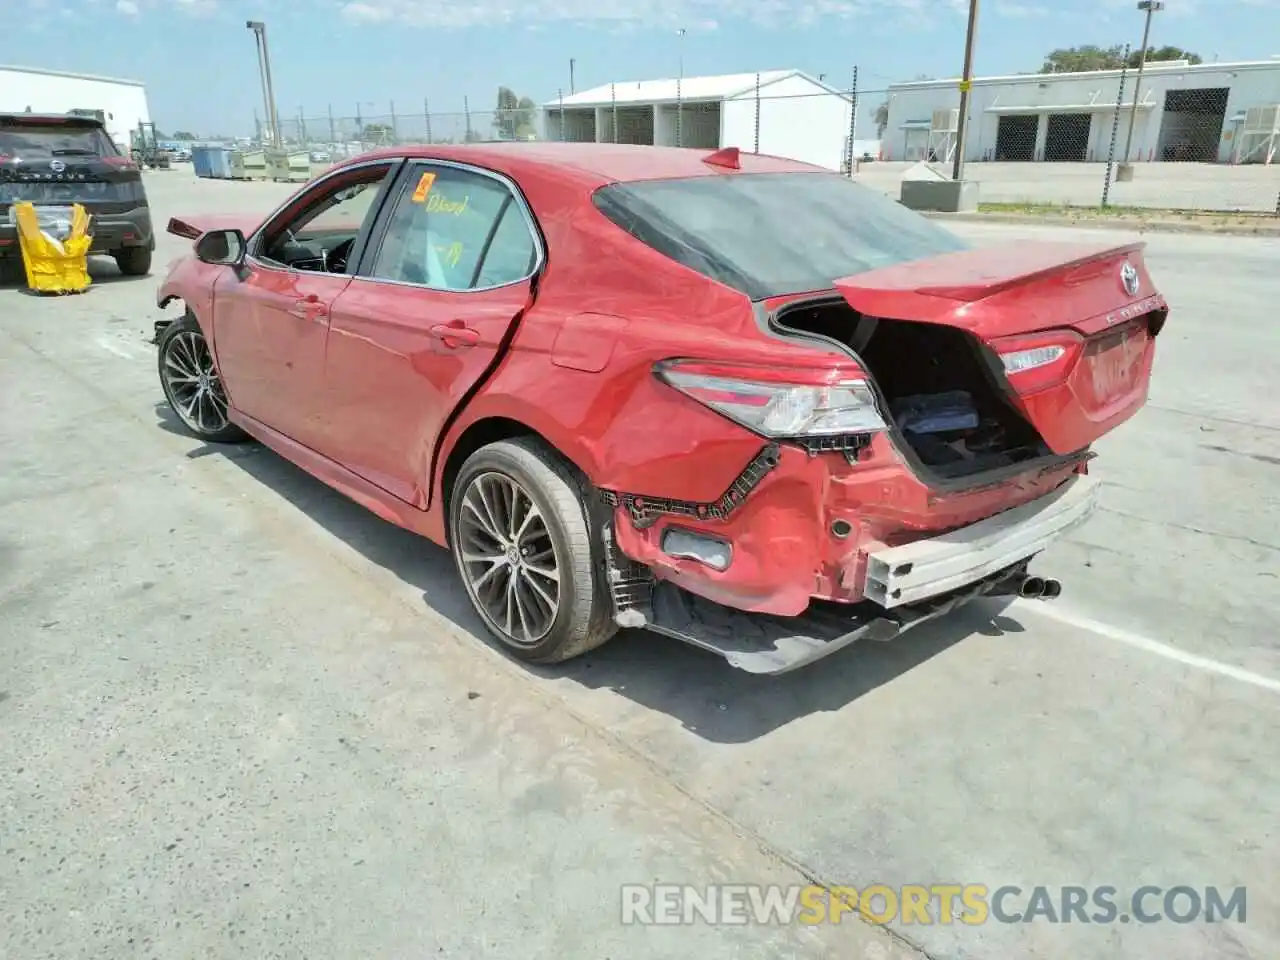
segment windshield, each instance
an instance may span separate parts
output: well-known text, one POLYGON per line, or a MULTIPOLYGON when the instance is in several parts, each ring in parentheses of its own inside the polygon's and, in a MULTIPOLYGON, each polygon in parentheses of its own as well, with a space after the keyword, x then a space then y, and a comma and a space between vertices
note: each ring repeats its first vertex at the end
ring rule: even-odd
POLYGON ((16 157, 24 160, 53 158, 63 156, 116 156, 117 152, 114 145, 101 127, 87 124, 47 123, 7 119, 0 121, 0 156, 16 157))
POLYGON ((881 267, 965 249, 969 246, 947 230, 880 193, 833 173, 802 172, 775 174, 740 174, 614 184, 597 191, 593 199, 601 212, 644 243, 679 262, 756 299, 783 294, 829 289, 838 278, 881 267))

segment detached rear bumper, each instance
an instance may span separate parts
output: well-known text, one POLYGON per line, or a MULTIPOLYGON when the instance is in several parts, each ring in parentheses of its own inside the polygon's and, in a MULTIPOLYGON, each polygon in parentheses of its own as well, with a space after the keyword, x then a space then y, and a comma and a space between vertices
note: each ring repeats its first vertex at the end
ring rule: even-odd
POLYGON ((1079 476, 1048 495, 943 535, 899 546, 868 551, 864 596, 889 609, 917 602, 980 580, 1040 551, 1092 515, 1097 506, 1099 484, 1095 477, 1079 476))
POLYGON ((913 626, 947 613, 979 597, 1017 594, 1027 576, 1027 565, 1034 556, 1088 518, 1097 507, 1099 482, 1081 473, 1034 500, 947 532, 896 547, 864 546, 865 562, 848 567, 863 570, 859 602, 834 602, 814 599, 795 617, 748 610, 682 588, 674 577, 654 583, 649 570, 610 547, 612 587, 620 625, 645 627, 718 653, 734 666, 752 673, 781 674, 801 667, 861 640, 889 641, 913 626))

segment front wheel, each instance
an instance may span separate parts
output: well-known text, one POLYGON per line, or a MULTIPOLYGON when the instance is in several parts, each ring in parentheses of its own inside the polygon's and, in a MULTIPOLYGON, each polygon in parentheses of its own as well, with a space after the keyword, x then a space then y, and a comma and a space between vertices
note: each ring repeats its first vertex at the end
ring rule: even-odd
POLYGON ((581 483, 555 453, 531 438, 519 438, 486 445, 468 458, 457 477, 449 505, 451 549, 471 602, 492 634, 517 658, 534 663, 555 663, 577 656, 603 644, 616 632, 609 599, 596 563, 581 483))
POLYGON ((158 344, 158 366, 162 388, 170 406, 189 431, 202 440, 213 442, 235 442, 245 438, 245 434, 230 421, 228 402, 208 344, 195 318, 189 312, 183 318, 168 325, 160 336, 158 344))

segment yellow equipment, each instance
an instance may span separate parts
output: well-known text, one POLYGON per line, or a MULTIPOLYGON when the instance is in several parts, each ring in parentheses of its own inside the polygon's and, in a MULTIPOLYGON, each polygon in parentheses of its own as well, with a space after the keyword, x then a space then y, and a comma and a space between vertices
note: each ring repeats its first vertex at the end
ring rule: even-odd
POLYGON ((46 217, 44 223, 31 202, 19 202, 12 207, 12 214, 16 222, 28 285, 32 291, 46 293, 76 293, 84 291, 90 284, 87 266, 87 255, 92 242, 91 219, 81 204, 72 205, 70 220, 54 224, 46 217))

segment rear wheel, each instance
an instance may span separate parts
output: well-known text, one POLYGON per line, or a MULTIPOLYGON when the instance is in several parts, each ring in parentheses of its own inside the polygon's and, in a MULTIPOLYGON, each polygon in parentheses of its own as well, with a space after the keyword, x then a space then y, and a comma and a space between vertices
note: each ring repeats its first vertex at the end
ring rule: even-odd
POLYGON ((585 497, 583 485, 557 455, 541 443, 528 437, 491 443, 468 458, 457 477, 449 506, 451 550, 471 601, 490 632, 516 657, 534 663, 557 663, 602 645, 616 630, 583 505, 585 497))
POLYGON ((144 276, 150 273, 152 258, 152 251, 146 247, 128 247, 114 251, 112 255, 121 273, 127 276, 144 276))
POLYGON ((229 420, 229 405, 208 345, 194 317, 189 313, 165 328, 158 341, 158 366, 162 388, 170 406, 189 431, 202 440, 213 442, 233 442, 245 439, 246 435, 229 420))

